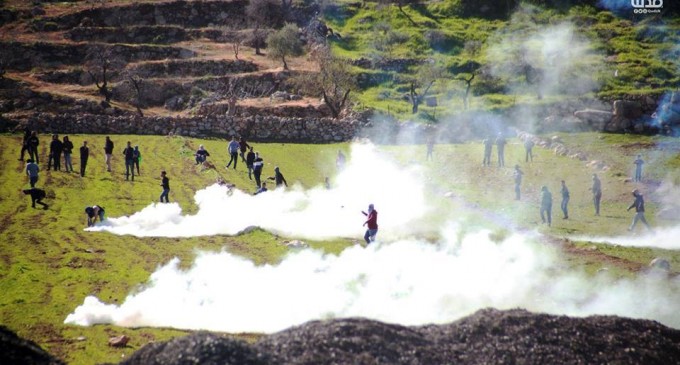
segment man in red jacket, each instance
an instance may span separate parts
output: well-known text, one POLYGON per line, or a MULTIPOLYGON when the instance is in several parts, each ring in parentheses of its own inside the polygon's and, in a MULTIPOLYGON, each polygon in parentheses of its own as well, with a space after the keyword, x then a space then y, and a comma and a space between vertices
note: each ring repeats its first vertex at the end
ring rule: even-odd
POLYGON ((368 213, 361 211, 367 218, 363 225, 367 225, 368 227, 364 236, 366 243, 369 244, 374 241, 377 234, 378 228, 377 220, 378 212, 374 208, 374 204, 369 204, 368 213))

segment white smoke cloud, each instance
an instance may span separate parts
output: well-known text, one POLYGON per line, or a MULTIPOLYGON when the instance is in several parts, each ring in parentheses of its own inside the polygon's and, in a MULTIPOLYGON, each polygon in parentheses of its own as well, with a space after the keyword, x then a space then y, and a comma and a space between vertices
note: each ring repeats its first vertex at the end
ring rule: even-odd
POLYGON ((139 212, 127 217, 109 218, 102 224, 87 230, 92 231, 106 231, 122 235, 173 237, 189 237, 222 234, 235 235, 250 227, 259 227, 273 233, 309 239, 325 239, 341 237, 362 237, 365 229, 362 225, 366 218, 360 213, 367 210, 368 204, 373 203, 379 213, 379 237, 395 237, 413 230, 413 222, 423 216, 427 210, 423 189, 418 177, 421 171, 417 165, 406 169, 398 166, 382 155, 371 144, 354 144, 348 164, 335 180, 335 187, 329 190, 320 187, 306 191, 298 188, 270 190, 266 193, 254 196, 235 189, 232 195, 227 195, 227 188, 216 184, 199 191, 194 196, 199 209, 195 215, 183 215, 178 204, 167 204, 153 203, 139 212))
POLYGON ((635 229, 639 232, 638 233, 619 236, 603 237, 590 237, 586 236, 574 237, 573 240, 612 244, 629 247, 645 247, 678 250, 680 249, 680 226, 671 227, 655 228, 651 231, 647 231, 646 227, 639 221, 635 229))
POLYGON ((252 262, 228 253, 201 253, 190 269, 181 270, 177 258, 158 269, 143 288, 128 296, 122 305, 106 304, 91 296, 64 320, 66 324, 88 325, 107 323, 128 327, 151 326, 235 332, 273 332, 314 319, 358 316, 407 325, 450 322, 485 307, 504 309, 520 307, 533 311, 580 316, 595 314, 611 314, 655 320, 680 329, 680 312, 676 311, 680 298, 680 279, 646 275, 633 279, 613 279, 604 273, 594 278, 562 267, 557 253, 551 248, 526 236, 514 235, 496 244, 486 230, 461 236, 455 227, 449 227, 438 245, 408 239, 365 247, 353 246, 336 256, 308 249, 293 253, 275 265, 257 266, 252 262))

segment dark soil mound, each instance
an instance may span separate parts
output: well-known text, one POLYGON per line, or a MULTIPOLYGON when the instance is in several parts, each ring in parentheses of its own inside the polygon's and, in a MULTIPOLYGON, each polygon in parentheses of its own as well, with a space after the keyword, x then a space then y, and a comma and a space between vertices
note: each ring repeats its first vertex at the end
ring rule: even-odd
POLYGON ((51 365, 65 364, 63 362, 50 355, 34 342, 20 338, 15 333, 3 326, 0 326, 0 364, 12 364, 51 365))
POLYGON ((213 365, 262 365, 272 363, 263 355, 259 355, 254 349, 244 342, 204 332, 200 332, 184 337, 174 339, 168 342, 160 343, 153 343, 145 346, 120 364, 124 365, 179 365, 190 364, 213 365))

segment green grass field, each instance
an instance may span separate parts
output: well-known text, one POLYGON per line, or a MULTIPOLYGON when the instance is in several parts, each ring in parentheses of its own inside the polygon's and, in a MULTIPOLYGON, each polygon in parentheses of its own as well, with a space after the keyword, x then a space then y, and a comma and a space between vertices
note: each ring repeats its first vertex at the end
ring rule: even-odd
MULTIPOLYGON (((291 237, 279 237, 260 230, 236 237, 218 236, 191 238, 141 238, 83 231, 86 225, 84 207, 95 204, 104 206, 109 217, 129 215, 157 200, 160 193, 160 170, 166 170, 171 180, 170 199, 179 203, 186 213, 197 211, 193 198, 195 191, 213 183, 219 175, 247 192, 255 189, 241 165, 237 171, 226 170, 226 140, 152 136, 111 136, 116 144, 113 173, 106 172, 103 155, 104 136, 69 136, 78 148, 86 138, 91 150, 87 176, 83 179, 76 173, 42 171, 38 185, 48 191, 49 210, 31 209, 29 198, 19 191, 28 187, 23 163, 18 161, 21 137, 17 135, 0 136, 0 283, 0 322, 24 337, 34 340, 49 351, 72 364, 115 363, 150 341, 160 341, 187 333, 172 329, 142 328, 134 329, 105 325, 81 327, 62 324, 65 318, 88 295, 95 295, 106 302, 120 303, 158 267, 176 256, 189 266, 198 250, 217 252, 224 250, 249 258, 258 264, 278 262, 288 251, 280 242, 291 237), (133 182, 125 181, 122 149, 128 139, 142 151, 141 175, 133 182), (205 145, 217 169, 204 170, 194 164, 193 153, 200 143, 205 145), (132 339, 127 348, 115 349, 107 346, 107 337, 127 333, 132 339)), ((661 179, 678 181, 680 141, 667 138, 586 133, 562 136, 565 142, 586 152, 591 160, 605 160, 611 169, 600 173, 604 189, 602 217, 594 217, 589 191, 591 170, 584 162, 554 155, 551 151, 535 148, 535 162, 525 165, 523 148, 517 139, 509 139, 505 168, 481 166, 482 144, 477 142, 435 146, 434 161, 424 162, 425 146, 380 146, 401 165, 425 164, 424 187, 438 216, 455 212, 466 227, 489 227, 501 235, 508 231, 537 229, 551 238, 545 242, 571 235, 615 235, 624 233, 632 215, 624 210, 631 202, 630 191, 635 186, 625 180, 635 154, 642 153, 650 162, 645 171, 648 183, 638 186, 646 192, 649 221, 654 226, 668 226, 675 223, 654 218, 662 199, 655 192, 661 179), (555 196, 553 228, 538 224, 538 193, 541 185, 548 185, 555 196), (560 220, 558 191, 560 179, 566 179, 572 194, 569 220, 560 220), (515 202, 511 166, 520 163, 525 172, 522 201, 515 202), (443 198, 448 191, 452 199, 443 198)), ((289 182, 308 188, 321 184, 325 176, 333 177, 335 156, 339 148, 349 153, 349 144, 302 144, 254 143, 266 162, 264 175, 269 176, 275 166, 279 166, 289 182)), ((604 266, 613 267, 619 275, 630 275, 631 267, 647 264, 655 256, 665 256, 675 265, 680 264, 680 254, 670 250, 628 248, 583 242, 564 242, 566 264, 593 272, 604 266)), ((310 243, 312 247, 335 253, 354 243, 352 238, 310 243)), ((41 168, 45 167, 47 136, 41 135, 41 168)), ((247 340, 257 339, 258 334, 231 334, 247 340)), ((79 169, 76 152, 75 169, 79 169)))

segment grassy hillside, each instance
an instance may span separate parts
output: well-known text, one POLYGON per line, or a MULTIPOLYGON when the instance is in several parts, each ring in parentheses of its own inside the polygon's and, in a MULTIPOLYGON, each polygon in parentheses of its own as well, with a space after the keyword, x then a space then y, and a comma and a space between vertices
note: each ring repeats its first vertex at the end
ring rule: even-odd
MULTIPOLYGON (((196 190, 213 183, 218 175, 250 192, 254 188, 243 169, 226 171, 226 141, 171 137, 113 136, 116 147, 113 173, 106 173, 103 161, 103 136, 71 136, 76 146, 88 139, 92 153, 86 178, 66 172, 42 172, 38 185, 45 186, 52 198, 47 199, 49 210, 30 209, 29 199, 18 191, 27 185, 22 163, 17 161, 20 136, 0 136, 0 198, 0 322, 73 364, 116 362, 148 342, 170 338, 186 332, 169 329, 129 329, 106 325, 83 327, 62 325, 64 318, 91 293, 110 303, 120 302, 158 267, 174 257, 179 257, 184 265, 190 265, 197 250, 217 251, 224 250, 249 258, 260 264, 277 262, 288 250, 280 243, 285 239, 259 230, 238 237, 216 236, 196 238, 144 238, 85 232, 84 206, 102 204, 110 217, 133 214, 155 200, 160 193, 158 173, 166 169, 171 180, 171 201, 177 201, 186 212, 196 212, 193 195, 196 190), (127 139, 139 145, 143 155, 141 176, 133 183, 124 180, 121 148, 127 139), (192 152, 199 144, 205 144, 218 170, 203 170, 194 164, 192 152), (127 333, 132 339, 129 347, 120 350, 107 347, 107 337, 127 333)), ((479 143, 435 146, 434 161, 425 163, 427 174, 425 187, 438 218, 455 212, 463 224, 470 227, 490 227, 500 235, 511 230, 537 228, 546 235, 546 243, 568 234, 619 234, 624 232, 632 215, 624 210, 630 202, 631 184, 624 181, 632 157, 638 153, 655 156, 646 169, 646 183, 638 186, 647 193, 648 218, 654 226, 674 224, 654 218, 662 198, 655 193, 659 181, 668 177, 678 179, 678 142, 657 136, 642 140, 625 136, 609 136, 601 138, 594 134, 562 136, 569 143, 587 152, 591 158, 605 160, 612 169, 601 173, 604 190, 602 217, 593 217, 588 188, 591 169, 577 160, 554 156, 550 151, 538 149, 534 164, 523 164, 523 149, 517 140, 511 140, 506 157, 508 166, 521 162, 525 171, 524 196, 520 202, 514 201, 511 168, 481 167, 482 147, 479 143), (555 224, 550 228, 538 224, 538 188, 546 183, 557 196, 559 179, 567 179, 572 192, 571 217, 568 221, 561 220, 555 203, 555 224), (651 144, 664 145, 666 149, 646 150, 651 144), (449 191, 453 199, 441 199, 449 191)), ((304 187, 316 186, 326 176, 332 176, 336 149, 348 150, 347 144, 330 145, 254 144, 267 161, 265 175, 278 164, 290 182, 296 181, 304 187)), ((565 263, 593 272, 605 266, 622 275, 629 275, 657 256, 668 257, 675 268, 680 262, 680 255, 673 251, 654 249, 639 249, 562 241, 565 263)), ((423 163, 425 146, 382 146, 404 166, 423 163)), ((355 243, 352 238, 327 242, 311 242, 312 246, 333 253, 355 243)), ((256 334, 236 335, 246 339, 257 338, 256 334)), ((427 233, 436 241, 438 233, 427 233)), ((43 145, 41 160, 46 157, 43 145)))
POLYGON ((476 74, 471 84, 470 109, 502 109, 518 104, 535 104, 589 96, 608 99, 641 94, 656 97, 665 91, 676 89, 680 84, 678 49, 680 20, 672 14, 644 17, 633 20, 593 6, 568 6, 555 9, 523 3, 509 16, 486 18, 480 15, 469 15, 461 5, 464 1, 449 0, 433 2, 424 2, 403 6, 348 2, 326 9, 325 18, 341 37, 333 40, 333 47, 338 55, 352 59, 367 58, 374 67, 354 69, 365 80, 357 100, 361 106, 377 109, 404 119, 430 120, 456 114, 464 108, 463 100, 466 90, 465 80, 476 74), (407 96, 412 80, 424 80, 419 72, 435 63, 445 71, 432 86, 431 95, 438 98, 438 107, 422 106, 418 115, 412 115, 407 96), (380 66, 382 61, 396 59, 411 61, 401 68, 380 66), (562 39, 554 33, 561 27, 569 27, 568 39, 562 39), (537 98, 537 88, 545 88, 542 98, 537 98), (559 81, 549 80, 557 74, 559 81), (567 86, 576 78, 579 82, 567 86))

